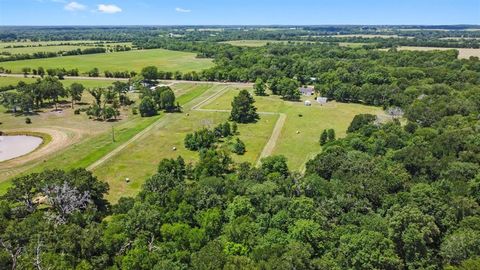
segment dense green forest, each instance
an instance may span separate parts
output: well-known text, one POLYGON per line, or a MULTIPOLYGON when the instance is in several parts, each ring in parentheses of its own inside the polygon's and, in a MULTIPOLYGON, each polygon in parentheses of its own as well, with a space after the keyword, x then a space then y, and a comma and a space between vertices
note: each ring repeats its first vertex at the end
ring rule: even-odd
MULTIPOLYGON (((314 84, 321 95, 342 102, 356 102, 384 107, 393 116, 388 122, 371 115, 358 115, 352 120, 345 138, 337 138, 325 131, 322 152, 307 162, 305 173, 291 171, 284 156, 265 157, 258 167, 248 163, 235 164, 227 152, 210 147, 213 143, 197 143, 206 134, 213 138, 216 131, 201 131, 188 137, 185 143, 199 151, 199 162, 187 165, 181 157, 161 161, 155 174, 148 178, 136 198, 121 198, 118 203, 110 204, 104 197, 109 189, 107 184, 82 168, 69 171, 53 170, 15 178, 7 193, 0 198, 0 269, 413 269, 480 269, 480 62, 478 58, 458 59, 455 50, 439 52, 380 51, 372 47, 350 48, 327 44, 272 44, 257 48, 245 48, 205 41, 175 39, 158 36, 158 30, 167 33, 172 29, 143 28, 144 37, 134 40, 135 47, 144 48, 162 48, 197 52, 200 57, 214 57, 216 66, 197 74, 168 74, 181 78, 216 81, 251 81, 268 88, 267 94, 276 94, 290 100, 292 89, 304 84, 314 84)), ((2 39, 32 38, 35 30, 39 39, 67 39, 74 36, 87 39, 132 40, 139 30, 133 27, 102 32, 101 28, 15 30, 2 32, 2 39)), ((148 79, 164 78, 165 74, 155 70, 148 79)), ((306 28, 300 31, 328 31, 323 28, 306 28)), ((352 28, 349 33, 374 31, 352 28)), ((335 27, 328 32, 343 32, 335 27)), ((237 31, 239 40, 245 31, 237 31)), ((199 37, 205 34, 195 31, 199 37)))

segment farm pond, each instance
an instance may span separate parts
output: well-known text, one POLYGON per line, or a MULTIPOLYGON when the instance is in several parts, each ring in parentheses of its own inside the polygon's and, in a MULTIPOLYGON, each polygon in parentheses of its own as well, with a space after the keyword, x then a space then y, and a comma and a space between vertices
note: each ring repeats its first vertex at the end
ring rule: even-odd
POLYGON ((14 136, 0 136, 0 162, 22 156, 29 153, 33 151, 40 146, 43 140, 39 137, 22 135, 18 135, 14 136))

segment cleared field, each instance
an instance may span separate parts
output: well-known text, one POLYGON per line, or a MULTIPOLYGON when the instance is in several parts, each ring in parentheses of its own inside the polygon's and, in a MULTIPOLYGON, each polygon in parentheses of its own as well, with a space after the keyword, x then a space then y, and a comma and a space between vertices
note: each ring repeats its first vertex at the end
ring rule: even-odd
MULTIPOLYGON (((331 35, 327 37, 343 37, 347 38, 351 37, 368 38, 398 38, 402 36, 394 35, 390 35, 372 34, 342 34, 338 35, 331 35)), ((409 37, 407 38, 411 38, 413 37, 409 37)))
POLYGON ((420 47, 406 46, 405 46, 398 47, 398 50, 408 50, 425 51, 438 50, 442 51, 447 50, 458 50, 459 52, 459 56, 457 57, 467 59, 472 56, 480 57, 480 49, 464 48, 451 48, 431 47, 420 47))
MULTIPOLYGON (((232 40, 234 41, 230 41, 220 42, 223 43, 230 44, 234 46, 253 47, 261 47, 266 45, 269 43, 280 43, 287 44, 288 42, 289 41, 270 40, 232 40)), ((303 42, 301 41, 291 41, 294 42, 303 42)))
MULTIPOLYGON (((154 128, 147 134, 127 147, 117 155, 113 157, 97 168, 93 170, 95 175, 109 183, 111 188, 108 197, 110 201, 116 201, 122 196, 130 196, 136 194, 146 178, 152 175, 158 166, 158 162, 164 158, 175 158, 180 155, 188 162, 194 162, 198 160, 198 152, 190 151, 185 148, 183 142, 186 134, 207 126, 212 127, 227 120, 230 113, 222 112, 207 112, 191 110, 195 105, 199 104, 209 97, 226 89, 236 89, 232 86, 216 85, 203 85, 194 85, 189 93, 196 92, 203 93, 184 106, 184 113, 166 115, 156 123, 154 128), (131 179, 130 183, 125 182, 126 177, 131 179), (175 152, 172 147, 176 147, 175 152)), ((245 142, 247 151, 243 156, 232 154, 232 158, 238 162, 248 161, 254 163, 258 157, 269 138, 278 116, 274 115, 263 116, 259 123, 253 124, 239 125, 239 138, 245 142)), ((191 87, 185 83, 176 87, 191 87)))
MULTIPOLYGON (((348 126, 353 118, 356 114, 367 113, 382 115, 384 111, 380 108, 355 104, 350 104, 331 102, 326 105, 321 106, 313 101, 310 107, 304 106, 303 102, 287 102, 276 96, 271 96, 261 97, 255 96, 257 111, 286 113, 286 121, 284 125, 280 136, 273 150, 273 155, 283 155, 287 157, 290 168, 294 170, 302 170, 306 161, 321 150, 319 143, 319 138, 322 130, 331 128, 335 129, 337 137, 341 137, 345 136, 348 126)), ((230 103, 234 96, 238 94, 238 91, 233 90, 227 92, 203 108, 206 109, 231 109, 230 103)))
POLYGON ((53 58, 24 60, 7 62, 0 63, 1 66, 7 69, 11 69, 13 73, 21 73, 22 67, 29 67, 33 68, 42 67, 46 69, 53 68, 60 68, 71 69, 78 68, 81 73, 85 73, 96 67, 101 71, 133 71, 140 72, 143 67, 151 65, 156 66, 163 71, 179 71, 183 72, 198 71, 214 66, 211 59, 197 59, 195 53, 191 53, 158 49, 151 50, 137 50, 125 52, 121 52, 75 56, 57 57, 53 58))
MULTIPOLYGON (((316 42, 308 41, 289 41, 269 40, 234 40, 236 41, 231 41, 221 42, 223 43, 230 44, 234 46, 253 47, 260 47, 265 46, 270 43, 280 44, 284 44, 307 43, 314 43, 316 42)), ((345 42, 341 42, 340 41, 339 46, 352 47, 360 47, 366 44, 367 43, 359 43, 345 42)))

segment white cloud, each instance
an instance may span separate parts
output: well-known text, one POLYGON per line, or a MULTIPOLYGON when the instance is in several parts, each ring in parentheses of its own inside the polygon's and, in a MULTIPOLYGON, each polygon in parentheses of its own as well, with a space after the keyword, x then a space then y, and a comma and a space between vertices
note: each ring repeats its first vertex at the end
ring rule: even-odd
POLYGON ((86 6, 81 4, 77 2, 70 2, 64 6, 64 9, 70 11, 81 11, 86 9, 86 6))
POLYGON ((122 12, 122 9, 119 7, 113 4, 99 4, 98 7, 97 11, 104 13, 107 13, 112 14, 122 12))
POLYGON ((188 9, 184 9, 182 8, 179 7, 175 8, 175 11, 183 13, 188 13, 192 11, 188 9))

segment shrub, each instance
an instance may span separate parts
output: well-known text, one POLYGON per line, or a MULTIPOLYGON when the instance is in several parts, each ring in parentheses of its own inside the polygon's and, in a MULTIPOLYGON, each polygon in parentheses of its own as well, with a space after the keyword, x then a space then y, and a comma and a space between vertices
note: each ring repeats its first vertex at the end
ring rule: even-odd
POLYGON ((30 118, 28 116, 25 120, 26 125, 27 124, 31 124, 32 122, 30 118))

